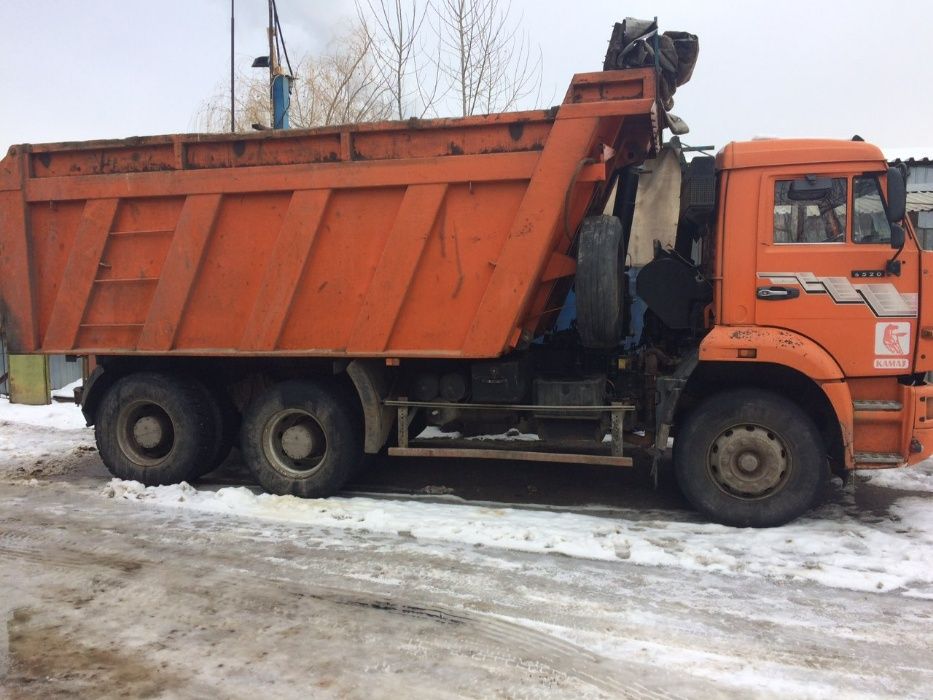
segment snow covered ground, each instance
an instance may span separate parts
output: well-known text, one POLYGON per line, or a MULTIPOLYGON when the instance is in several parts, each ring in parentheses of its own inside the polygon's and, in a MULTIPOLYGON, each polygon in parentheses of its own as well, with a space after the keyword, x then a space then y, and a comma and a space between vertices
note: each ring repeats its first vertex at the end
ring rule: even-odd
MULTIPOLYGON (((351 497, 310 500, 256 493, 247 488, 196 489, 187 484, 154 487, 113 479, 102 491, 103 495, 151 506, 186 509, 204 513, 227 514, 319 528, 323 527, 392 535, 404 534, 423 542, 446 542, 591 559, 795 581, 808 580, 827 586, 868 591, 892 591, 933 600, 933 501, 920 498, 901 499, 885 518, 864 517, 849 495, 786 527, 764 530, 739 530, 714 524, 672 521, 663 514, 651 519, 613 519, 587 514, 585 508, 565 513, 542 505, 514 508, 492 505, 474 505, 450 496, 429 502, 351 497)), ((910 479, 933 487, 933 468, 927 463, 910 479)))
MULTIPOLYGON (((298 697, 307 689, 302 678, 324 683, 323 696, 364 697, 405 694, 423 697, 675 696, 929 697, 933 692, 933 463, 902 470, 860 473, 846 488, 837 485, 825 505, 791 525, 771 530, 738 530, 702 522, 687 510, 611 506, 597 489, 586 504, 502 503, 465 498, 439 480, 419 495, 372 492, 315 501, 265 495, 252 486, 217 482, 151 488, 107 477, 93 451, 93 437, 74 405, 13 406, 0 398, 0 584, 8 593, 8 655, 0 638, 0 691, 5 673, 18 693, 45 673, 48 692, 83 693, 110 674, 96 655, 106 646, 135 651, 119 663, 158 658, 179 674, 234 697, 262 693, 298 697), (49 630, 82 647, 79 655, 45 662, 39 649, 63 644, 49 630), (302 639, 316 651, 302 662, 281 657, 281 646, 302 639), (243 636, 226 654, 205 646, 222 628, 243 636), (242 666, 226 674, 206 661, 242 666), (183 589, 200 591, 197 597, 174 600, 183 589), (323 671, 314 654, 334 660, 323 671), (310 629, 329 640, 306 639, 310 629)), ((149 676, 128 688, 150 693, 149 676)))
POLYGON ((85 421, 81 412, 73 403, 55 403, 45 406, 30 406, 11 404, 7 398, 0 397, 0 476, 32 477, 60 473, 68 468, 75 457, 92 449, 94 445, 93 431, 85 426, 85 421))

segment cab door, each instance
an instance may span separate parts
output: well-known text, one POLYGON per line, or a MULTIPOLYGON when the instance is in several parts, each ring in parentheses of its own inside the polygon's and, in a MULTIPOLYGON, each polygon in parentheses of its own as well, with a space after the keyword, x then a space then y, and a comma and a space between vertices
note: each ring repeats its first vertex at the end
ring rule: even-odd
POLYGON ((919 283, 918 252, 911 240, 889 266, 897 251, 890 246, 891 234, 882 193, 883 173, 830 171, 814 175, 775 171, 762 176, 761 203, 756 278, 755 316, 757 325, 785 328, 813 340, 833 356, 847 376, 897 375, 910 372, 916 334, 919 283))

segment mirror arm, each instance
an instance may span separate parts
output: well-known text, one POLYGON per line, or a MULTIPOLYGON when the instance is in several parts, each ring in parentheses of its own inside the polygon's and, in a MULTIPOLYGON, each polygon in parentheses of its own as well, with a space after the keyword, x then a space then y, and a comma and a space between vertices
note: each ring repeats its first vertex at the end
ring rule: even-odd
POLYGON ((904 241, 892 257, 886 262, 885 269, 885 274, 889 276, 900 276, 901 270, 901 264, 898 259, 906 245, 906 231, 904 241))

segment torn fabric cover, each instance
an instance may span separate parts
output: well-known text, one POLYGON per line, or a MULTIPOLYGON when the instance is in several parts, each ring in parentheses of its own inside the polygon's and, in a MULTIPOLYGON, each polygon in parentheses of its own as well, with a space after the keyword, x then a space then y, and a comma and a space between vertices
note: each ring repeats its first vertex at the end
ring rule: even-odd
POLYGON ((615 70, 627 68, 654 67, 656 48, 659 71, 658 89, 660 102, 664 112, 665 126, 675 134, 680 135, 688 132, 689 128, 683 120, 670 113, 674 103, 673 96, 677 88, 690 80, 698 57, 699 43, 697 36, 686 32, 669 31, 659 35, 657 21, 626 18, 623 22, 615 24, 604 63, 604 70, 615 70))

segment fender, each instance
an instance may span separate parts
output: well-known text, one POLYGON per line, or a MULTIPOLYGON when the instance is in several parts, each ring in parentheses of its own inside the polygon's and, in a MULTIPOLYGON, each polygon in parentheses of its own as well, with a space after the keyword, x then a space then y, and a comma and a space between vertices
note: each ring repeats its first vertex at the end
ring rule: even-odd
POLYGON ((377 454, 386 443, 396 415, 393 410, 385 407, 382 402, 389 395, 390 381, 384 363, 376 360, 367 360, 355 359, 348 365, 346 371, 355 386, 361 403, 364 421, 364 453, 369 454, 377 454))
POLYGON ((829 353, 809 338, 784 329, 753 326, 716 326, 705 336, 700 345, 699 361, 756 362, 767 362, 786 366, 801 373, 817 382, 844 380, 844 375, 838 364, 829 353), (744 357, 740 355, 739 350, 754 351, 753 357, 744 357))
POLYGON ((771 363, 785 366, 800 373, 814 381, 822 390, 832 406, 839 422, 843 444, 846 469, 852 469, 854 464, 854 413, 851 393, 844 374, 835 359, 822 347, 810 339, 797 333, 783 329, 757 326, 716 326, 705 336, 700 345, 699 356, 700 361, 755 363, 771 363), (740 350, 746 350, 746 355, 755 354, 751 357, 738 355, 740 350))
POLYGON ((97 408, 103 397, 119 376, 112 372, 106 372, 103 366, 97 365, 83 383, 80 400, 80 406, 88 427, 95 424, 97 408))

